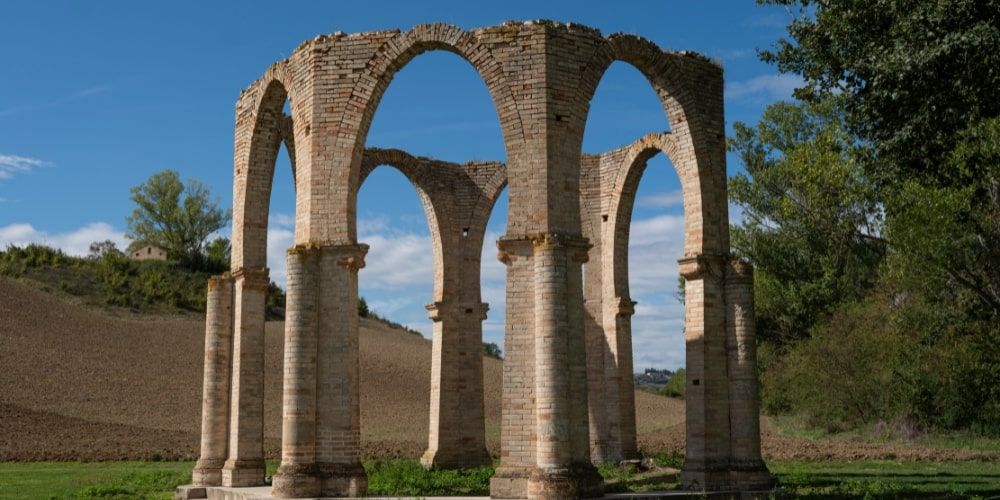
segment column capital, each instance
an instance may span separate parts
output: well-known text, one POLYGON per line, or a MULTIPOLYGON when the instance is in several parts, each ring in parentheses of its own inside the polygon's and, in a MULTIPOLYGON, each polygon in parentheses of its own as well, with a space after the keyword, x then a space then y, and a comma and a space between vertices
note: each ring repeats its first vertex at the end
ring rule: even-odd
POLYGON ((630 316, 634 315, 637 302, 632 300, 628 297, 616 297, 617 305, 617 309, 616 316, 630 316))
POLYGON ((242 285, 244 289, 254 289, 266 291, 270 284, 268 268, 251 268, 241 267, 230 272, 231 279, 235 282, 242 281, 242 285))
POLYGON ((722 255, 706 254, 699 254, 681 257, 683 258, 678 259, 680 275, 686 279, 723 278, 725 271, 725 259, 722 255))
POLYGON ((753 283, 753 265, 743 259, 733 258, 727 263, 726 272, 726 279, 728 282, 741 283, 753 283))
POLYGON ((486 319, 489 308, 488 303, 482 302, 466 302, 436 301, 425 305, 430 319, 435 322, 441 321, 447 312, 451 312, 455 314, 467 315, 475 317, 481 321, 486 319))
POLYGON ((368 244, 326 244, 311 242, 310 243, 298 244, 291 247, 287 250, 287 254, 310 255, 332 255, 337 261, 337 265, 350 269, 357 270, 365 267, 365 257, 369 249, 368 244))
POLYGON ((208 291, 210 291, 221 285, 226 285, 231 286, 234 281, 233 275, 229 272, 226 272, 219 275, 210 276, 207 281, 208 291))
POLYGON ((498 239, 496 243, 498 250, 498 260, 508 266, 518 258, 526 258, 532 256, 532 245, 531 240, 521 235, 510 235, 508 234, 498 239))
POLYGON ((589 250, 593 247, 589 239, 579 234, 559 231, 545 232, 510 234, 501 237, 497 242, 499 250, 498 260, 508 265, 518 256, 532 256, 534 249, 545 248, 564 249, 571 253, 571 259, 576 262, 583 263, 589 260, 589 250))

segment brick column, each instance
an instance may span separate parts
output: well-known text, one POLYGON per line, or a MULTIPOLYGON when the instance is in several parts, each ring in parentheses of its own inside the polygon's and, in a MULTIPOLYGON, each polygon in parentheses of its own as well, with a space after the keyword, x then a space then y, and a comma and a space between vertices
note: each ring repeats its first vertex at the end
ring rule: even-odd
POLYGON ((458 468, 488 465, 491 461, 485 442, 484 403, 482 375, 482 323, 486 318, 488 305, 480 302, 470 303, 435 302, 426 306, 433 324, 433 344, 431 374, 430 421, 428 447, 420 461, 427 468, 458 468))
POLYGON ((226 274, 209 278, 207 288, 205 354, 202 411, 202 427, 200 456, 192 472, 193 484, 201 486, 220 486, 222 482, 222 469, 227 456, 230 374, 230 366, 232 354, 233 326, 233 281, 230 275, 226 274))
POLYGON ((703 254, 680 259, 680 273, 686 280, 685 289, 686 398, 686 455, 681 477, 683 488, 697 490, 720 490, 729 488, 729 460, 730 454, 728 380, 725 368, 727 361, 725 323, 726 316, 723 285, 724 261, 721 256, 703 254))
POLYGON ((367 477, 360 460, 360 422, 358 304, 358 270, 364 267, 364 258, 369 246, 361 244, 328 245, 320 248, 318 305, 317 416, 316 459, 321 485, 321 496, 363 496, 367 489, 367 477))
POLYGON ((731 438, 731 456, 730 468, 732 485, 742 490, 765 490, 773 487, 773 480, 761 456, 758 393, 756 369, 756 353, 753 272, 751 264, 738 260, 731 260, 726 270, 727 351, 728 356, 731 438))
POLYGON ((618 445, 622 459, 639 459, 637 443, 635 407, 635 395, 633 371, 632 324, 632 317, 635 311, 636 302, 627 297, 614 297, 614 318, 615 326, 613 332, 614 340, 617 344, 615 355, 616 361, 615 366, 617 371, 614 375, 614 379, 617 384, 618 394, 617 408, 608 411, 615 411, 618 416, 618 445))
POLYGON ((582 314, 582 293, 579 262, 573 262, 577 253, 584 254, 588 245, 585 239, 577 236, 549 232, 533 238, 534 289, 535 418, 536 434, 535 467, 527 481, 527 498, 574 498, 590 492, 592 480, 588 477, 589 453, 582 453, 581 443, 589 443, 585 425, 579 418, 580 408, 586 408, 586 378, 577 367, 586 366, 582 314))
POLYGON ((317 328, 319 309, 317 305, 317 292, 320 279, 319 267, 320 251, 315 248, 297 246, 289 249, 287 256, 287 304, 285 318, 283 400, 282 419, 282 459, 280 467, 274 477, 272 491, 275 496, 290 498, 319 496, 320 484, 316 466, 317 328))
POLYGON ((570 459, 571 473, 576 485, 576 494, 580 497, 589 497, 602 496, 603 480, 591 460, 589 428, 589 412, 588 369, 583 282, 583 265, 589 259, 588 250, 592 247, 585 237, 568 238, 565 249, 567 262, 567 293, 566 297, 567 317, 567 359, 569 379, 569 402, 571 407, 570 424, 570 459))
POLYGON ((242 268, 233 272, 234 286, 234 332, 230 414, 229 454, 222 471, 222 482, 224 486, 233 487, 257 486, 264 484, 265 466, 263 456, 263 383, 265 302, 269 279, 267 269, 252 269, 242 268))
POLYGON ((507 266, 505 300, 506 307, 502 396, 501 443, 501 454, 500 463, 490 483, 490 495, 494 498, 525 498, 527 489, 527 478, 535 466, 534 335, 534 288, 532 284, 534 272, 532 243, 530 239, 516 236, 505 236, 496 242, 499 250, 498 259, 507 266))

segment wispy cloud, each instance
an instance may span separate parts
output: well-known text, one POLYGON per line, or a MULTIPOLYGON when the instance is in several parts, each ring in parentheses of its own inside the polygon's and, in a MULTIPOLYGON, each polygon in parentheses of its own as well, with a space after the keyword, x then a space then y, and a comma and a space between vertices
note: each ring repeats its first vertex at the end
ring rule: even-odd
POLYGON ((683 191, 679 189, 674 191, 657 193, 641 197, 637 200, 638 206, 645 208, 669 208, 683 205, 683 191))
POLYGON ((36 111, 53 108, 102 94, 109 90, 112 86, 105 84, 100 84, 75 91, 66 95, 49 101, 23 104, 4 109, 0 109, 0 116, 7 116, 25 112, 36 111))
POLYGON ((38 168, 50 165, 50 163, 39 159, 14 155, 0 154, 0 180, 8 179, 21 174, 26 174, 38 168))
POLYGON ((33 243, 42 244, 60 249, 69 255, 84 256, 88 254, 90 244, 99 241, 111 240, 122 250, 131 242, 124 236, 124 232, 117 230, 109 224, 102 222, 95 222, 70 231, 59 233, 53 233, 37 229, 30 224, 18 223, 0 227, 0 248, 5 248, 10 245, 23 246, 33 243))
POLYGON ((776 75, 761 75, 746 81, 726 83, 725 95, 726 99, 740 99, 749 98, 759 100, 776 100, 790 98, 795 89, 803 86, 804 82, 798 75, 784 74, 776 75))

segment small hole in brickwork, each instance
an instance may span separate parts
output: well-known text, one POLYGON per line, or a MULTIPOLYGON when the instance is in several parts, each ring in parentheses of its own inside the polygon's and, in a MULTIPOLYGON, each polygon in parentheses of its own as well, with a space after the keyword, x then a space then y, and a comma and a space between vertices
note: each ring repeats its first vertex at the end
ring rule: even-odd
POLYGON ((306 125, 305 130, 305 135, 310 135, 311 129, 310 125, 306 125))
POLYGON ((602 220, 603 222, 607 222, 608 220, 608 216, 607 214, 603 214, 602 216, 602 220))
POLYGON ((473 311, 473 309, 469 308, 464 311, 468 314, 471 314, 473 311))
POLYGON ((700 380, 698 379, 693 379, 692 383, 693 383, 694 386, 696 386, 700 385, 700 380))
POLYGON ((555 119, 558 123, 559 122, 563 121, 564 116, 562 115, 558 115, 558 113, 555 117, 555 119))
POLYGON ((462 235, 463 237, 467 237, 469 234, 469 228, 467 227, 463 227, 462 230, 462 235))

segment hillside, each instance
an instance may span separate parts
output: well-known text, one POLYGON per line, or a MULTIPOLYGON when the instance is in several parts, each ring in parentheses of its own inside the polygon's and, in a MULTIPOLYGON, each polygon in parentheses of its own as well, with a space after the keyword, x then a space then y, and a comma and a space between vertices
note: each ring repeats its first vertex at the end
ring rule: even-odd
MULTIPOLYGON (((198 451, 202 373, 203 325, 202 320, 122 318, 79 307, 37 289, 0 276, 0 456, 0 460, 88 460, 196 458, 198 451)), ((428 422, 431 343, 424 338, 365 319, 360 332, 362 380, 362 439, 365 456, 419 456, 425 447, 428 422)), ((809 440, 778 435, 765 424, 764 452, 771 457, 843 457, 848 458, 909 457, 968 458, 982 455, 971 452, 934 450, 910 446, 809 440)), ((683 451, 683 402, 637 391, 637 412, 641 446, 648 451, 683 451)), ((276 457, 279 449, 282 341, 283 323, 267 323, 265 428, 268 454, 276 457)), ((491 452, 498 454, 501 377, 501 361, 486 357, 485 368, 487 431, 491 452)))

